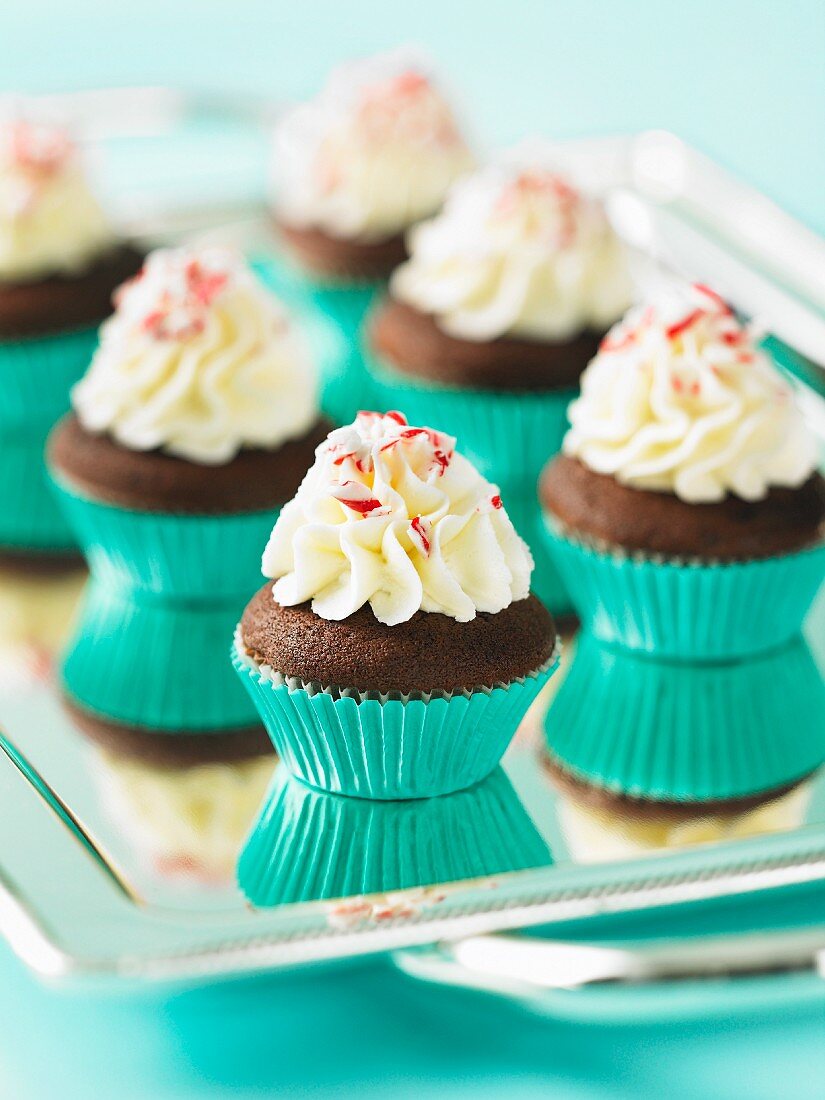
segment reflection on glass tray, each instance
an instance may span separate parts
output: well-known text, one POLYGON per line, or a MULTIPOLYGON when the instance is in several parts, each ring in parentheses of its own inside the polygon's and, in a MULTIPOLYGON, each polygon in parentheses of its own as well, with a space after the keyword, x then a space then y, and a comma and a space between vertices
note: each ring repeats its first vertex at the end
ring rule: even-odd
MULTIPOLYGON (((332 923, 402 916, 418 906, 436 904, 454 882, 486 879, 490 885, 509 872, 632 859, 799 828, 825 821, 825 706, 822 666, 803 639, 774 653, 730 666, 676 666, 620 654, 584 636, 567 643, 563 669, 526 720, 502 767, 471 790, 438 799, 380 804, 315 792, 289 777, 265 742, 210 742, 206 756, 188 739, 139 737, 127 730, 120 736, 77 722, 61 701, 54 658, 56 640, 85 578, 79 573, 32 586, 0 575, 0 600, 4 605, 0 722, 11 741, 68 807, 137 900, 165 910, 215 914, 323 901, 332 923)), ((825 600, 809 622, 809 638, 824 641, 825 600)))

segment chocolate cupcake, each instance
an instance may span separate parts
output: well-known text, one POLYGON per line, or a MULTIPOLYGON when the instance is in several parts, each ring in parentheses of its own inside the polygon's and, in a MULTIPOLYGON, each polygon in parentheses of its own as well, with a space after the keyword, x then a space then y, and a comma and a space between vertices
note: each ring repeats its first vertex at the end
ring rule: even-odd
POLYGON ((698 660, 738 657, 778 647, 798 632, 825 575, 825 483, 817 470, 817 443, 801 417, 789 385, 724 302, 711 289, 698 285, 670 289, 652 304, 634 309, 608 336, 582 380, 582 395, 570 408, 571 428, 564 440, 563 455, 552 460, 543 476, 540 493, 549 527, 548 544, 582 619, 600 639, 664 656, 698 660))
POLYGON ((404 234, 411 226, 437 212, 451 183, 472 166, 472 155, 462 137, 452 111, 429 72, 429 66, 405 49, 348 64, 334 71, 319 96, 286 113, 276 129, 274 157, 274 217, 281 243, 295 270, 296 281, 309 300, 336 321, 352 348, 344 368, 324 378, 323 408, 338 422, 349 422, 363 402, 366 379, 355 337, 365 311, 392 271, 406 256, 404 234))
POLYGON ((64 131, 19 120, 0 122, 0 556, 18 557, 23 553, 39 561, 63 565, 68 551, 74 552, 73 539, 47 485, 42 456, 46 437, 52 425, 68 409, 70 388, 88 364, 96 344, 98 323, 109 314, 112 290, 141 266, 141 255, 118 240, 90 190, 78 151, 64 131))
POLYGON ((498 492, 454 447, 454 439, 430 428, 410 427, 401 414, 360 413, 353 425, 332 432, 294 499, 283 509, 263 555, 263 572, 273 579, 249 602, 236 635, 234 661, 289 771, 313 786, 336 793, 388 799, 431 796, 459 790, 484 778, 499 761, 524 714, 556 666, 557 645, 552 618, 529 590, 533 559, 513 528, 498 492))
MULTIPOLYGON (((566 408, 575 395, 580 376, 604 333, 629 304, 630 286, 623 253, 600 205, 547 166, 551 153, 533 145, 516 151, 456 185, 442 213, 410 234, 411 258, 391 277, 390 294, 374 312, 368 327, 369 360, 382 404, 396 406, 414 419, 427 415, 448 423, 462 423, 466 450, 486 475, 492 473, 502 483, 517 529, 530 540, 535 532, 535 483, 548 452, 557 450, 566 426, 566 408)), ((543 552, 537 559, 536 589, 554 611, 570 608, 550 561, 543 552)))
POLYGON ((255 712, 226 663, 224 639, 256 584, 261 543, 271 529, 281 504, 293 494, 327 429, 317 412, 315 367, 307 340, 239 258, 219 249, 153 252, 140 275, 118 292, 116 314, 101 329, 101 343, 89 370, 72 392, 74 411, 56 427, 49 444, 50 469, 66 512, 88 557, 92 576, 79 629, 63 665, 64 687, 73 704, 99 718, 162 733, 225 732, 255 724, 255 712))

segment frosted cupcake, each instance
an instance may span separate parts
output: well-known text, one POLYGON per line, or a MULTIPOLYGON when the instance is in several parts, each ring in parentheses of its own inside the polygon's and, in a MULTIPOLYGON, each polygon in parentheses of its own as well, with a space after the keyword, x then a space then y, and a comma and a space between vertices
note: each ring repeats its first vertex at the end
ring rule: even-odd
MULTIPOLYGON (((494 472, 505 488, 517 529, 530 538, 536 513, 535 482, 548 453, 558 449, 566 425, 566 409, 576 392, 579 378, 605 332, 630 304, 630 285, 624 255, 599 203, 576 190, 568 181, 546 166, 547 152, 536 147, 489 166, 454 186, 442 213, 410 234, 411 257, 392 276, 389 296, 374 313, 369 328, 370 360, 382 404, 398 407, 415 420, 426 414, 447 423, 461 423, 467 451, 485 473, 494 472)), ((537 591, 556 609, 564 609, 564 597, 548 561, 541 558, 537 570, 537 591)))
MULTIPOLYGON (((274 211, 277 228, 287 254, 293 259, 305 292, 333 318, 353 343, 364 313, 376 291, 406 255, 404 235, 411 226, 437 212, 451 183, 472 165, 472 157, 450 106, 423 62, 405 49, 344 65, 334 71, 318 97, 287 112, 276 129, 274 155, 274 211)), ((324 406, 336 420, 351 420, 364 393, 364 377, 356 345, 345 371, 326 379, 324 406)))
POLYGON ((307 343, 276 299, 263 288, 239 258, 223 250, 178 250, 153 252, 140 275, 118 292, 116 314, 102 327, 100 346, 88 371, 72 392, 73 411, 55 430, 49 444, 49 464, 66 512, 88 557, 92 578, 80 628, 64 664, 64 684, 74 703, 101 717, 157 731, 223 730, 255 722, 254 710, 233 677, 222 641, 257 582, 260 547, 284 502, 293 495, 327 427, 318 418, 314 364, 307 343))
POLYGON ((142 257, 117 239, 89 186, 78 150, 64 131, 15 119, 0 119, 0 554, 27 555, 54 565, 73 548, 72 536, 47 487, 42 455, 49 428, 68 408, 70 388, 88 364, 95 346, 97 324, 110 313, 110 296, 115 287, 140 267, 142 257))
POLYGON ((672 289, 651 305, 636 308, 611 331, 582 380, 582 395, 570 408, 571 428, 564 440, 563 454, 552 461, 543 476, 540 493, 549 526, 549 547, 582 619, 600 639, 664 656, 702 660, 742 656, 777 647, 797 633, 825 575, 825 483, 817 470, 818 448, 797 407, 789 385, 724 302, 711 290, 699 285, 672 289))
POLYGON ((331 792, 392 799, 443 794, 465 788, 493 771, 526 711, 558 661, 553 620, 529 590, 532 562, 529 550, 514 530, 497 489, 454 449, 453 438, 428 428, 409 426, 401 414, 360 413, 354 424, 330 433, 294 499, 284 508, 263 554, 263 573, 276 581, 265 585, 246 607, 235 641, 234 661, 289 771, 311 785, 331 792))

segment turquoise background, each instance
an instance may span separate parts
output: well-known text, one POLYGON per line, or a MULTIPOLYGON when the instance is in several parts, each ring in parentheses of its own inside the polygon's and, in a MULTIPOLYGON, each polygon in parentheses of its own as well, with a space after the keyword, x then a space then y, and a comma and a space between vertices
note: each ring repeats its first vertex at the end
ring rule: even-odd
MULTIPOLYGON (((0 91, 52 91, 106 84, 168 83, 295 96, 313 90, 332 61, 412 38, 429 48, 459 90, 484 140, 505 143, 537 129, 559 137, 664 127, 674 130, 762 189, 813 227, 825 232, 825 64, 825 7, 820 0, 698 0, 684 5, 665 0, 503 0, 499 3, 371 0, 144 0, 136 4, 85 1, 5 0, 0 7, 0 91)), ((632 1026, 633 1001, 620 1023, 541 1020, 500 1002, 411 983, 382 964, 186 991, 84 996, 42 989, 0 945, 0 1095, 22 1100, 108 1098, 186 1098, 292 1096, 645 1097, 777 1098, 792 1093, 800 1100, 821 1095, 825 1081, 822 1000, 788 1005, 773 1013, 743 1012, 724 1019, 673 1021, 632 1026)))

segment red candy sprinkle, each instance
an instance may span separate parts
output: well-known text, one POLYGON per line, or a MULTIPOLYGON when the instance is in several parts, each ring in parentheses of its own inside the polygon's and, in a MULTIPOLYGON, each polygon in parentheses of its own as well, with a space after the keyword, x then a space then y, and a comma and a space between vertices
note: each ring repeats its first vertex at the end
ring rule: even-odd
POLYGON ((497 510, 501 509, 503 506, 501 496, 498 494, 494 494, 491 498, 490 502, 493 508, 497 510))
POLYGON ((730 315, 732 311, 729 305, 720 295, 705 284, 698 283, 694 283, 693 288, 712 300, 725 314, 730 315))
POLYGON ((366 487, 357 482, 347 481, 342 483, 338 491, 332 493, 333 497, 348 508, 362 515, 367 515, 383 507, 382 503, 378 500, 369 496, 366 487))
POLYGON ((669 339, 674 339, 689 328, 705 315, 705 310, 697 309, 666 329, 666 334, 669 339))
POLYGON ((419 548, 425 556, 429 555, 431 548, 431 544, 429 536, 430 530, 430 525, 419 514, 411 522, 409 526, 409 533, 412 540, 419 548))

